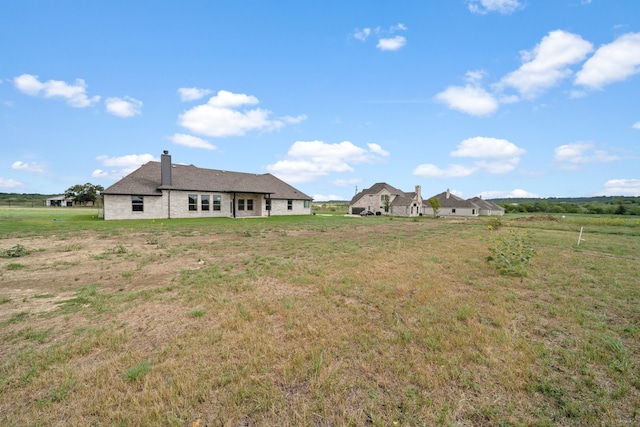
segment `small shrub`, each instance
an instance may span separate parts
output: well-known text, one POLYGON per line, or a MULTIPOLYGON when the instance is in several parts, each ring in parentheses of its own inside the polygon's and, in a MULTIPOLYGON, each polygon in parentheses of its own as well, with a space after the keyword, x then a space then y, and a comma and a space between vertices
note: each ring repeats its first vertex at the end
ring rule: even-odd
POLYGON ((28 250, 24 245, 18 244, 11 248, 0 251, 0 258, 13 258, 25 256, 33 251, 28 250))
POLYGON ((124 254, 128 253, 128 250, 124 244, 120 243, 118 244, 110 251, 114 254, 124 254))
POLYGON ((530 260, 537 253, 530 242, 530 236, 528 232, 520 233, 511 230, 506 234, 490 239, 491 246, 489 248, 490 255, 485 258, 487 262, 494 265, 497 270, 502 274, 519 277, 523 278, 527 276, 527 267, 530 260))
POLYGON ((499 217, 492 217, 488 222, 487 228, 490 230, 498 230, 503 224, 502 219, 499 217))

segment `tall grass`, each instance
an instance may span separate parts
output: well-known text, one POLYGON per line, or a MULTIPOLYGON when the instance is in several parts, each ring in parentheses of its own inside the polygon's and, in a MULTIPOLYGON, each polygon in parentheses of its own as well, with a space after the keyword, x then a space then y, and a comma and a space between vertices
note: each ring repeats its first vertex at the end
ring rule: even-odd
MULTIPOLYGON (((49 254, 35 251, 19 259, 25 269, 4 272, 0 293, 19 288, 26 277, 76 276, 74 268, 110 272, 102 277, 83 277, 66 298, 55 298, 69 287, 31 282, 38 295, 48 295, 54 310, 43 312, 20 311, 22 302, 7 293, 2 306, 14 309, 16 314, 0 323, 0 424, 19 425, 335 425, 634 425, 640 418, 640 289, 636 286, 640 271, 638 225, 591 224, 579 247, 575 225, 553 221, 503 221, 500 228, 489 230, 485 219, 448 221, 431 219, 350 218, 317 216, 244 220, 184 220, 132 222, 69 221, 65 231, 84 243, 60 254, 79 257, 101 236, 109 236, 105 257, 84 256, 82 263, 42 276, 34 266, 49 254), (490 240, 513 231, 535 230, 528 243, 536 250, 524 278, 501 275, 484 260, 490 253, 490 240), (114 252, 120 243, 128 250, 114 252)), ((40 234, 25 238, 25 247, 36 250, 39 236, 59 238, 58 224, 34 216, 40 234)), ((16 229, 3 234, 13 245, 20 232, 16 229)), ((60 249, 76 244, 61 240, 60 249)), ((0 271, 11 262, 1 259, 0 271)))

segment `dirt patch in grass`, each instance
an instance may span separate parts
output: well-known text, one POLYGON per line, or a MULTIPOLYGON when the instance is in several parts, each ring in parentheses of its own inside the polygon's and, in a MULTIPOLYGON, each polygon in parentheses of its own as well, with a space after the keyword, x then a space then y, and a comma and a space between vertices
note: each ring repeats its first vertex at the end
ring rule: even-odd
MULTIPOLYGON (((533 242, 538 250, 526 279, 501 276, 485 262, 489 237, 506 230, 488 230, 483 220, 390 220, 382 218, 350 218, 339 221, 299 223, 240 222, 144 231, 77 232, 73 235, 1 239, 2 248, 22 244, 31 252, 17 259, 0 259, 0 423, 34 425, 310 425, 633 425, 638 419, 640 395, 638 264, 622 258, 583 256, 564 235, 537 225, 533 242), (7 268, 18 261, 22 269, 7 268)), ((605 235, 591 238, 584 249, 604 253, 610 245, 622 257, 635 258, 636 241, 620 242, 621 236, 605 235)))

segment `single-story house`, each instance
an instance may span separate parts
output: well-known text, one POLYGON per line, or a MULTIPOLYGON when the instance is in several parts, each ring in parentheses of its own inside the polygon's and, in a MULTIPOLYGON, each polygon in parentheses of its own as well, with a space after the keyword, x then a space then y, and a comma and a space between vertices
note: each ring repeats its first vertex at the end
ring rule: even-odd
POLYGON ((475 197, 468 200, 470 201, 478 206, 479 210, 479 215, 484 216, 503 216, 505 212, 503 207, 500 206, 493 202, 486 200, 482 199, 482 197, 475 197))
POLYGON ((46 206, 53 206, 60 207, 58 206, 67 207, 73 206, 73 199, 69 198, 66 198, 65 195, 56 195, 58 196, 54 196, 46 198, 45 203, 46 206))
MULTIPOLYGON (((474 203, 468 200, 463 199, 451 193, 449 189, 445 191, 432 197, 434 197, 438 199, 440 203, 440 207, 437 214, 440 216, 462 216, 467 217, 480 215, 480 208, 474 203)), ((433 209, 430 204, 426 209, 426 214, 433 215, 433 209)))
POLYGON ((148 162, 103 191, 105 220, 130 219, 158 219, 212 217, 262 217, 274 215, 310 215, 312 198, 271 174, 254 174, 201 168, 191 165, 172 164, 170 154, 165 149, 160 162, 148 162))
POLYGON ((397 216, 419 216, 423 214, 425 206, 421 193, 421 186, 416 186, 414 192, 405 192, 383 182, 374 184, 373 186, 360 192, 353 197, 349 205, 349 212, 352 214, 359 214, 366 210, 381 214, 397 216))

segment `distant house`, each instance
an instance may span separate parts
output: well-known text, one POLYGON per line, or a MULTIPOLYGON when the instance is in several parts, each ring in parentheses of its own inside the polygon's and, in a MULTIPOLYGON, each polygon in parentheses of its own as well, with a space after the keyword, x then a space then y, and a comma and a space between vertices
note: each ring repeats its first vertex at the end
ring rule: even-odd
POLYGON ((468 200, 470 201, 478 206, 479 210, 479 214, 482 216, 500 216, 504 215, 504 208, 490 201, 482 199, 481 197, 475 197, 468 200))
MULTIPOLYGON (((365 210, 387 215, 408 217, 426 215, 433 216, 433 209, 427 199, 422 198, 420 186, 416 184, 414 192, 405 192, 383 182, 375 184, 371 187, 360 192, 354 196, 349 205, 349 213, 358 214, 365 210)), ((454 195, 448 190, 434 196, 439 200, 440 204, 438 211, 438 216, 453 216, 470 217, 482 215, 504 215, 504 209, 496 204, 478 197, 466 200, 454 195)))
POLYGON ((164 151, 159 162, 149 162, 106 189, 101 193, 104 197, 104 220, 134 219, 196 218, 203 217, 262 217, 274 215, 298 215, 311 214, 311 206, 312 198, 290 185, 270 174, 253 174, 200 168, 192 165, 172 164, 168 151, 164 151))
POLYGON ((419 216, 423 214, 425 206, 421 193, 421 186, 416 186, 414 192, 405 192, 383 182, 374 184, 373 186, 360 192, 353 197, 349 205, 349 212, 352 214, 359 214, 363 211, 368 210, 377 213, 396 216, 419 216))
POLYGON ((45 200, 45 205, 48 206, 65 207, 69 207, 73 206, 73 199, 69 198, 66 198, 65 195, 59 195, 55 196, 49 197, 45 200))
MULTIPOLYGON (((462 216, 467 217, 480 215, 480 208, 474 203, 468 200, 463 199, 453 194, 447 189, 445 192, 432 196, 438 199, 440 203, 440 207, 438 211, 438 216, 462 216)), ((428 208, 426 208, 426 214, 433 215, 433 210, 430 204, 428 208)))

